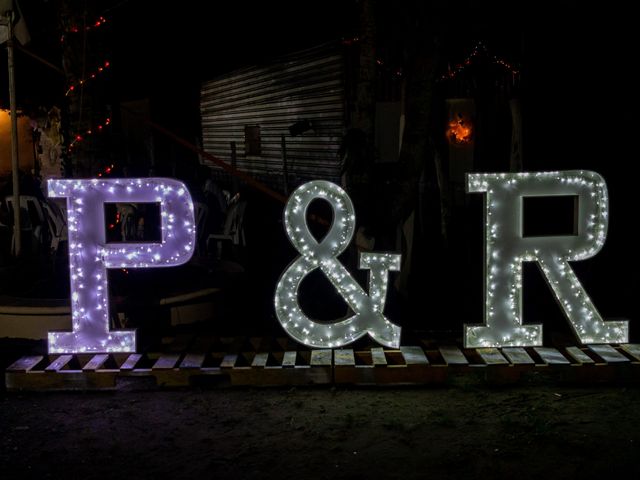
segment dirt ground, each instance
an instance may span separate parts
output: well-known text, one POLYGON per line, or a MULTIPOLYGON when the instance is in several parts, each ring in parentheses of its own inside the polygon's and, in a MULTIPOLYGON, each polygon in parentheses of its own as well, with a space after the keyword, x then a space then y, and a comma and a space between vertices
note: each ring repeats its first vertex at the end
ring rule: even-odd
POLYGON ((0 479, 49 478, 58 479, 153 478, 275 478, 279 479, 326 478, 362 479, 369 478, 544 478, 549 479, 640 478, 640 407, 640 388, 619 386, 565 387, 546 385, 530 385, 505 388, 478 386, 434 388, 331 388, 253 389, 127 390, 105 393, 56 393, 34 394, 0 393, 0 479))

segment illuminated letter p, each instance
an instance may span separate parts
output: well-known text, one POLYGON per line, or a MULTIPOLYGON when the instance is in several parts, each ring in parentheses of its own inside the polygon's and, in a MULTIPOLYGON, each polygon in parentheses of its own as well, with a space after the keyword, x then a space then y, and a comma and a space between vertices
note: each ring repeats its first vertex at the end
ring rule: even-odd
POLYGON ((191 197, 185 185, 177 180, 161 178, 130 179, 48 180, 48 197, 67 198, 67 206, 72 322, 72 332, 48 332, 49 353, 86 353, 135 352, 136 334, 134 330, 109 331, 109 302, 107 278, 107 268, 143 268, 176 266, 187 262, 192 257, 195 241, 194 211, 191 197), (104 204, 109 202, 136 203, 159 203, 161 214, 161 241, 157 243, 106 243, 104 211, 104 204))

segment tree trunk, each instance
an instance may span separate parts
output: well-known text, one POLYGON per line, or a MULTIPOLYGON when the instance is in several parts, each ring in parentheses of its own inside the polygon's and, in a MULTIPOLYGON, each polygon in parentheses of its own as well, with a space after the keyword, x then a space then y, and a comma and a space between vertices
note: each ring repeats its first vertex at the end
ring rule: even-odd
POLYGON ((523 172, 523 143, 522 120, 521 104, 519 99, 510 99, 510 107, 512 119, 512 135, 511 144, 510 167, 511 172, 523 172))
POLYGON ((427 184, 438 183, 435 172, 442 167, 436 163, 432 169, 427 168, 428 163, 434 160, 430 146, 430 122, 437 58, 437 42, 432 32, 416 31, 409 33, 408 42, 409 47, 405 53, 409 63, 406 70, 405 125, 399 161, 403 176, 402 194, 397 203, 397 213, 399 218, 404 218, 414 209, 418 188, 418 181, 424 169, 427 169, 427 184))
POLYGON ((351 127, 365 132, 368 142, 373 142, 374 135, 375 99, 376 61, 375 42, 376 30, 374 6, 374 0, 362 0, 360 11, 360 31, 358 76, 356 86, 356 99, 351 119, 351 127))
POLYGON ((408 306, 420 303, 425 286, 429 285, 425 263, 428 251, 434 252, 434 246, 442 244, 442 235, 446 235, 445 216, 447 207, 446 194, 446 174, 440 161, 434 154, 435 143, 432 139, 431 125, 432 121, 432 104, 435 86, 435 77, 438 64, 439 43, 436 33, 429 27, 430 23, 425 12, 426 8, 417 2, 408 12, 408 16, 404 23, 406 27, 404 52, 405 60, 405 125, 398 166, 402 174, 397 196, 394 200, 393 216, 400 224, 415 211, 420 212, 420 218, 414 219, 422 228, 413 230, 413 238, 410 243, 416 247, 406 252, 402 268, 412 272, 411 278, 401 293, 409 301, 408 306), (424 202, 421 197, 419 185, 421 176, 423 178, 424 202), (437 194, 440 198, 440 206, 433 205, 433 198, 437 194))

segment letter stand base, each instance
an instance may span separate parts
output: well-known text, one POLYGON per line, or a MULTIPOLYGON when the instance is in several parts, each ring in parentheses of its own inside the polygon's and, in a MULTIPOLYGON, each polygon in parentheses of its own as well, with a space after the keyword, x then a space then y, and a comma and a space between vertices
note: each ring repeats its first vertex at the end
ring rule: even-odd
POLYGON ((463 349, 450 345, 436 347, 404 346, 397 350, 375 347, 358 349, 305 349, 288 338, 177 337, 161 351, 142 354, 25 355, 5 370, 5 384, 8 391, 86 390, 119 389, 145 381, 156 387, 215 386, 393 385, 473 384, 477 383, 504 384, 546 382, 577 383, 640 383, 640 345, 634 344, 555 348, 548 347, 463 349))

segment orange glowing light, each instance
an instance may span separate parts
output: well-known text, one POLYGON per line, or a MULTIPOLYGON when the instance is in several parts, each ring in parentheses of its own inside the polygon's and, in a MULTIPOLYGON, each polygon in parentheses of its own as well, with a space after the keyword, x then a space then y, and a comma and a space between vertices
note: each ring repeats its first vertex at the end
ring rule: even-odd
POLYGON ((457 144, 467 144, 471 142, 472 133, 473 131, 470 123, 465 121, 459 114, 459 118, 450 121, 447 132, 447 137, 450 143, 457 144))

